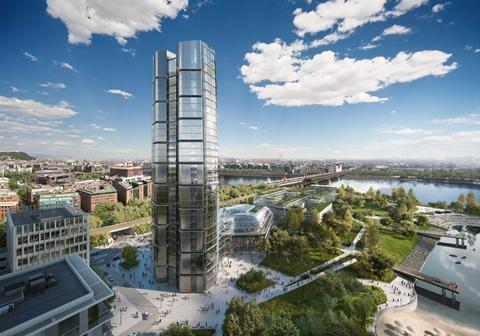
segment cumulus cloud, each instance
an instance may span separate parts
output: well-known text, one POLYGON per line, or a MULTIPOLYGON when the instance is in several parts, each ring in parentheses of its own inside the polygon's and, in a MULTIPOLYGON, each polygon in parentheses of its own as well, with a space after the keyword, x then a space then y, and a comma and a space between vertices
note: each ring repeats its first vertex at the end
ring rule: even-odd
POLYGON ((24 52, 23 54, 28 60, 33 61, 38 61, 38 58, 35 56, 27 52, 24 52))
POLYGON ((411 10, 419 7, 428 3, 428 0, 400 0, 394 8, 391 15, 396 16, 402 15, 405 13, 411 10))
POLYGON ((24 100, 13 97, 8 97, 0 96, 0 113, 3 113, 15 116, 27 116, 42 119, 63 119, 75 116, 79 112, 74 111, 72 106, 66 102, 62 101, 56 105, 49 105, 29 99, 24 100))
POLYGON ((115 37, 118 43, 122 45, 126 44, 128 38, 135 37, 136 33, 155 30, 160 32, 161 26, 161 20, 165 18, 175 19, 179 12, 187 8, 188 4, 188 0, 138 0, 134 1, 126 0, 107 1, 99 0, 47 0, 47 11, 50 16, 60 19, 66 26, 68 30, 68 41, 73 44, 85 44, 89 45, 93 34, 98 34, 111 36, 115 37))
POLYGON ((373 49, 378 47, 379 46, 371 43, 369 43, 367 44, 362 46, 358 49, 364 50, 368 50, 373 49))
POLYGON ((61 89, 65 89, 66 87, 67 86, 63 83, 56 83, 46 82, 48 83, 37 84, 40 86, 46 88, 61 89))
POLYGON ((94 140, 87 138, 83 139, 81 142, 84 144, 94 144, 95 142, 94 140))
POLYGON ((107 128, 103 128, 103 131, 110 132, 114 132, 118 131, 114 128, 106 127, 107 128))
POLYGON ((403 35, 411 33, 411 29, 400 25, 394 25, 385 29, 384 30, 381 35, 375 36, 372 40, 372 42, 376 42, 383 38, 383 37, 391 35, 403 35))
POLYGON ((122 96, 124 99, 128 99, 134 97, 133 94, 129 93, 129 92, 117 89, 110 89, 106 92, 113 94, 122 96))
POLYGON ((451 54, 435 50, 428 50, 412 53, 400 52, 393 58, 377 57, 370 59, 339 58, 333 51, 325 51, 317 54, 310 58, 304 58, 293 52, 291 46, 277 40, 271 44, 258 43, 253 46, 256 52, 248 53, 245 58, 248 64, 241 67, 244 82, 250 84, 251 91, 255 93, 259 99, 265 100, 267 104, 290 106, 321 105, 338 106, 348 103, 352 104, 370 102, 381 102, 388 99, 375 96, 370 94, 396 83, 404 83, 428 76, 441 76, 457 68, 457 63, 446 64, 451 54))
POLYGON ((446 3, 439 3, 435 5, 432 7, 432 11, 433 13, 437 13, 445 9, 445 7, 449 4, 451 3, 448 2, 446 3))
POLYGON ((299 8, 294 11, 294 23, 298 35, 303 36, 306 34, 314 34, 328 30, 337 27, 338 32, 343 33, 349 32, 366 23, 384 20, 384 6, 387 0, 370 0, 367 2, 352 0, 329 0, 318 5, 314 10, 306 12, 299 8))

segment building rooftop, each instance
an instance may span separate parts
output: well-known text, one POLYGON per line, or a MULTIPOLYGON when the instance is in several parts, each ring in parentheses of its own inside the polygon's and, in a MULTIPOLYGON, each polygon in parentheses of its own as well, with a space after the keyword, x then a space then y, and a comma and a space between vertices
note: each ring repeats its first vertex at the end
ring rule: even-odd
POLYGON ((24 302, 15 303, 15 310, 0 317, 0 334, 13 335, 27 335, 33 332, 38 332, 53 324, 55 324, 73 314, 84 310, 112 296, 112 291, 86 264, 78 255, 72 255, 59 260, 23 271, 9 274, 0 277, 0 306, 10 303, 17 295, 5 296, 5 288, 17 288, 22 282, 33 283, 32 278, 47 274, 55 276, 56 283, 38 291, 32 290, 28 285, 23 292, 24 302))
POLYGON ((43 221, 64 218, 69 218, 87 215, 83 211, 75 209, 67 205, 63 207, 59 208, 54 208, 27 210, 19 211, 16 213, 11 213, 12 222, 14 226, 20 226, 37 223, 43 221))
POLYGON ((77 190, 80 194, 81 193, 92 195, 98 195, 103 194, 116 193, 117 192, 115 188, 109 184, 106 184, 102 185, 88 186, 77 190))

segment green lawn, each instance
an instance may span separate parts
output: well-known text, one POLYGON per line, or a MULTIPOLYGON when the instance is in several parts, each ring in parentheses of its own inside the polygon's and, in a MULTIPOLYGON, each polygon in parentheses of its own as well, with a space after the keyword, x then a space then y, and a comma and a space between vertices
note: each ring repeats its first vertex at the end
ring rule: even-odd
POLYGON ((386 209, 379 208, 370 206, 365 206, 361 207, 356 207, 352 209, 352 214, 359 214, 364 215, 364 216, 373 214, 374 215, 378 216, 385 217, 389 215, 389 211, 386 209))
POLYGON ((345 233, 341 236, 340 235, 341 244, 344 246, 350 246, 353 241, 361 229, 362 227, 362 225, 357 222, 354 222, 354 223, 351 230, 350 231, 345 233))
POLYGON ((402 262, 410 253, 415 247, 420 238, 415 236, 413 237, 408 237, 398 233, 382 229, 380 230, 381 236, 380 240, 379 247, 388 252, 397 259, 397 264, 402 262))
POLYGON ((308 271, 312 268, 321 264, 335 257, 340 254, 338 250, 335 254, 318 249, 311 248, 308 256, 305 256, 301 261, 298 255, 287 255, 271 254, 267 256, 262 260, 261 265, 265 266, 290 276, 296 276, 308 271))

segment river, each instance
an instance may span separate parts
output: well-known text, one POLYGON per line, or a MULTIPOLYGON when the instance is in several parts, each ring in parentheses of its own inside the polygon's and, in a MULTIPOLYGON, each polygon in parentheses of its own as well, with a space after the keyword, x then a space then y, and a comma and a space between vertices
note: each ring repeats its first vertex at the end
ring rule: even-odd
MULTIPOLYGON (((379 190, 384 193, 390 194, 393 187, 394 188, 402 187, 406 190, 413 188, 418 199, 423 203, 438 201, 444 201, 448 202, 455 201, 461 193, 466 195, 469 191, 473 191, 476 195, 477 199, 480 199, 480 185, 473 185, 449 183, 444 183, 417 181, 403 181, 384 179, 356 179, 344 178, 329 185, 338 187, 343 184, 348 185, 361 192, 366 192, 371 185, 375 190, 379 190)), ((276 179, 257 177, 258 178, 242 177, 222 177, 219 183, 228 185, 249 184, 259 184, 273 181, 276 179)))

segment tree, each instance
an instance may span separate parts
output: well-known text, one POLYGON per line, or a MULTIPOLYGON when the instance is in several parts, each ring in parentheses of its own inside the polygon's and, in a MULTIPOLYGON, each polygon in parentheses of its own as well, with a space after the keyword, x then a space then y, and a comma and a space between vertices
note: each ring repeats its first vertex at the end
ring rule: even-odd
POLYGON ((110 237, 109 233, 103 232, 102 233, 94 234, 93 233, 90 237, 90 246, 93 247, 104 246, 108 244, 108 241, 110 237))
POLYGON ((365 234, 365 245, 366 249, 371 250, 375 250, 378 246, 380 239, 380 233, 377 226, 373 221, 368 221, 367 226, 365 234))
POLYGON ((346 209, 343 219, 343 220, 347 227, 347 231, 350 230, 353 224, 353 218, 350 209, 346 209))
POLYGON ((299 207, 292 207, 288 209, 287 214, 287 221, 288 229, 291 233, 292 232, 298 231, 301 225, 304 220, 304 213, 303 208, 299 207))
POLYGON ((375 199, 375 191, 371 185, 365 194, 365 198, 366 200, 371 202, 372 201, 375 199))
POLYGON ((376 249, 374 250, 370 250, 362 254, 359 261, 359 267, 364 270, 373 274, 379 279, 383 279, 386 274, 391 270, 395 263, 395 259, 390 255, 384 251, 380 249, 376 249))
POLYGON ((245 303, 240 297, 236 297, 231 300, 227 309, 224 322, 222 326, 223 334, 226 336, 251 336, 264 335, 265 329, 261 312, 257 304, 253 302, 249 303, 245 303))
POLYGON ((422 226, 429 225, 429 220, 427 216, 423 215, 419 215, 417 218, 416 223, 417 226, 422 226))
POLYGON ((466 203, 466 199, 464 195, 465 194, 462 194, 458 197, 457 202, 459 206, 459 208, 463 210, 465 207, 466 203))
POLYGON ((266 336, 300 336, 300 331, 292 321, 288 318, 276 315, 276 314, 268 312, 264 314, 264 323, 267 328, 266 336))
POLYGON ((476 210, 477 206, 477 202, 476 197, 473 191, 469 191, 467 194, 466 199, 466 211, 470 212, 474 212, 476 210))
POLYGON ((272 248, 271 244, 269 239, 262 236, 263 237, 260 237, 258 245, 260 251, 266 255, 268 255, 270 252, 272 248))
POLYGON ((160 334, 162 336, 193 336, 195 335, 192 329, 188 327, 177 325, 179 324, 171 324, 165 331, 160 334))
POLYGON ((136 248, 132 246, 125 246, 122 251, 122 255, 123 261, 121 264, 122 268, 129 269, 137 265, 138 265, 138 253, 137 248, 136 248))
POLYGON ((309 245, 307 240, 305 236, 301 236, 295 235, 289 240, 289 250, 295 253, 302 262, 304 258, 304 257, 309 255, 309 245))

